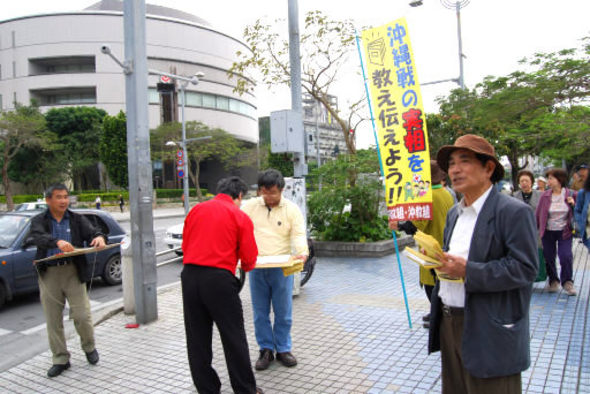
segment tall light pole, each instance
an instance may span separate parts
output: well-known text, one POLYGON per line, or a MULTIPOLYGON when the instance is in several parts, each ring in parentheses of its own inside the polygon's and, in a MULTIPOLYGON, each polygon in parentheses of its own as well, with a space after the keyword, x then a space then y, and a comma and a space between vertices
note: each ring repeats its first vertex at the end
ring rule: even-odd
MULTIPOLYGON (((463 58, 465 57, 462 50, 462 42, 461 23, 460 10, 465 7, 469 4, 470 0, 459 0, 455 1, 447 0, 440 0, 441 4, 445 7, 449 9, 453 9, 456 11, 457 25, 458 46, 459 66, 459 77, 456 79, 448 79, 436 81, 431 82, 421 83, 422 86, 426 85, 444 82, 452 81, 457 82, 461 89, 465 89, 464 80, 464 73, 463 58)), ((414 0, 409 3, 410 6, 415 7, 421 6, 424 2, 421 0, 414 0)))
MULTIPOLYGON (((184 120, 184 115, 183 116, 183 121, 182 128, 183 132, 181 141, 170 141, 166 142, 166 146, 180 146, 183 152, 183 192, 184 200, 185 216, 189 214, 190 207, 188 199, 189 199, 188 169, 188 157, 187 142, 191 142, 200 140, 211 139, 213 136, 206 136, 186 139, 186 132, 184 120)), ((183 110, 182 113, 184 114, 184 105, 182 106, 183 110)))
MULTIPOLYGON (((199 78, 204 77, 204 73, 198 72, 190 78, 156 70, 152 69, 148 70, 149 74, 164 76, 180 81, 180 86, 182 101, 181 113, 182 133, 181 147, 183 152, 183 190, 185 215, 186 217, 190 211, 189 196, 188 160, 186 143, 187 142, 186 135, 185 108, 186 96, 186 88, 189 82, 196 86, 199 82, 199 78)), ((201 140, 206 138, 197 138, 201 140)), ((196 140, 195 138, 190 140, 196 140)))

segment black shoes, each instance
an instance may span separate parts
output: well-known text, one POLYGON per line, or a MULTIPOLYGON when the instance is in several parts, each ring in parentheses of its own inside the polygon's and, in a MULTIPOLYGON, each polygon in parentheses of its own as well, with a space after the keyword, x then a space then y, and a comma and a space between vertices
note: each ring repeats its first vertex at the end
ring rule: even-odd
POLYGON ((285 352, 281 353, 277 353, 276 357, 278 361, 280 361, 284 366, 288 367, 292 367, 297 365, 297 361, 295 357, 289 352, 285 352))
POLYGON ((71 365, 69 361, 65 364, 55 364, 48 370, 47 375, 49 378, 55 377, 59 375, 64 371, 70 368, 71 365))
POLYGON ((99 360, 99 355, 96 349, 91 352, 86 353, 86 357, 89 363, 93 365, 97 364, 99 360))
POLYGON ((259 371, 266 370, 269 366, 271 361, 275 360, 274 359, 273 351, 268 349, 264 349, 260 351, 260 355, 258 359, 255 364, 255 369, 259 371))

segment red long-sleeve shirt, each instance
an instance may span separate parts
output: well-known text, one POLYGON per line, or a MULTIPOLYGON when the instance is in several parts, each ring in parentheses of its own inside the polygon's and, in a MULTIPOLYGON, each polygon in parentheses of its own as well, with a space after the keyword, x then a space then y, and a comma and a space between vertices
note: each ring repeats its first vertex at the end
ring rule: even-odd
POLYGON ((184 223, 182 248, 184 264, 192 264, 226 269, 235 274, 238 259, 241 259, 241 266, 244 271, 249 271, 253 269, 256 263, 258 252, 253 230, 253 224, 250 218, 235 205, 231 197, 225 194, 218 194, 214 199, 200 203, 191 209, 184 223))

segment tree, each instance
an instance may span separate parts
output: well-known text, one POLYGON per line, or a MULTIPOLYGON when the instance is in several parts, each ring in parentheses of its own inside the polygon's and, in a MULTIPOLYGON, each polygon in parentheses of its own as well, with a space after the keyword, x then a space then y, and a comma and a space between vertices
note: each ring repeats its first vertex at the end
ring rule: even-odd
MULTIPOLYGON (((187 154, 189 161, 189 173, 190 179, 195 185, 197 193, 197 197, 202 201, 203 197, 199 184, 200 163, 209 159, 217 159, 226 169, 239 166, 250 160, 249 156, 244 148, 242 143, 230 134, 218 128, 213 129, 200 122, 190 121, 186 123, 186 133, 187 139, 208 136, 213 138, 187 143, 187 154)), ((164 160, 175 157, 173 151, 166 148, 166 142, 169 141, 181 142, 182 131, 182 127, 181 123, 175 122, 166 123, 151 131, 152 158, 164 160)))
POLYGON ((0 117, 0 147, 2 170, 2 183, 4 187, 8 210, 12 210, 14 206, 12 196, 8 171, 10 164, 21 148, 28 147, 38 147, 42 148, 46 146, 50 143, 50 136, 44 133, 46 124, 43 116, 37 107, 17 105, 15 111, 3 112, 0 117))
POLYGON ((494 144, 499 155, 506 155, 511 165, 513 184, 517 184, 517 172, 529 164, 520 165, 520 160, 529 156, 543 156, 553 159, 565 159, 573 163, 588 157, 588 142, 589 134, 588 119, 589 109, 587 105, 590 92, 590 39, 585 39, 581 48, 564 50, 548 54, 536 53, 532 59, 524 59, 520 62, 527 70, 514 72, 504 77, 487 77, 472 90, 455 90, 447 97, 440 100, 440 120, 429 125, 432 136, 450 133, 454 138, 466 133, 474 133, 484 136, 494 144))
POLYGON ((48 129, 57 134, 59 142, 62 146, 61 154, 63 155, 67 172, 73 180, 75 189, 80 189, 90 184, 86 172, 90 166, 98 165, 99 159, 98 147, 102 130, 102 121, 106 114, 104 110, 93 107, 66 107, 64 108, 55 108, 48 111, 45 116, 48 129))
POLYGON ((383 188, 379 175, 380 171, 376 149, 360 150, 355 154, 340 154, 336 160, 327 162, 321 167, 312 169, 311 179, 322 177, 322 190, 311 193, 309 200, 309 221, 314 235, 321 240, 330 241, 373 242, 390 238, 391 234, 388 229, 387 217, 381 214, 383 188), (355 179, 354 183, 350 183, 350 179, 355 179))
MULTIPOLYGON (((319 11, 307 12, 305 20, 304 31, 300 38, 302 61, 302 89, 323 105, 340 127, 349 153, 353 154, 357 151, 354 142, 354 134, 349 131, 355 129, 364 117, 357 115, 364 102, 364 98, 349 106, 349 116, 345 117, 330 100, 329 92, 339 74, 345 68, 349 55, 354 54, 355 42, 354 26, 350 20, 342 21, 331 20, 319 11)), ((245 76, 253 71, 258 71, 263 83, 270 87, 281 85, 290 86, 289 51, 288 41, 281 38, 280 29, 286 32, 285 20, 277 20, 272 24, 266 23, 258 19, 253 26, 245 27, 244 38, 251 51, 247 53, 239 51, 237 55, 240 61, 234 63, 228 73, 230 78, 237 78, 236 91, 240 93, 252 92, 255 86, 252 78, 245 76)))
POLYGON ((127 143, 126 117, 124 112, 120 111, 118 115, 114 116, 105 115, 103 122, 103 131, 100 137, 99 150, 99 157, 101 162, 105 164, 110 179, 117 185, 123 188, 128 188, 128 166, 127 143))

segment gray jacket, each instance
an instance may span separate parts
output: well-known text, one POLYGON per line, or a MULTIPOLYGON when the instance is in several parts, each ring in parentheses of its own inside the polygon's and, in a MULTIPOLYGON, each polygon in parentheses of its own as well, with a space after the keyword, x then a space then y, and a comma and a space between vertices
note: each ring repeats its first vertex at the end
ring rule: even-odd
MULTIPOLYGON (((528 204, 532 207, 533 211, 536 211, 536 209, 538 205, 540 197, 542 193, 540 191, 536 190, 532 190, 532 195, 530 200, 528 204)), ((517 190, 512 196, 522 201, 524 201, 522 190, 517 190)))
MULTIPOLYGON (((466 269, 464 322, 462 342, 462 357, 464 366, 469 373, 478 378, 486 378, 512 375, 527 369, 530 364, 529 329, 529 308, 532 292, 532 285, 538 272, 537 235, 533 211, 525 204, 492 188, 478 216, 470 246, 466 269)), ((431 307, 431 324, 429 334, 429 352, 440 350, 440 325, 442 316, 441 301, 438 295, 440 285, 438 283, 433 291, 431 307)), ((450 241, 458 216, 458 207, 454 206, 448 213, 444 234, 444 250, 448 251, 450 241)))

